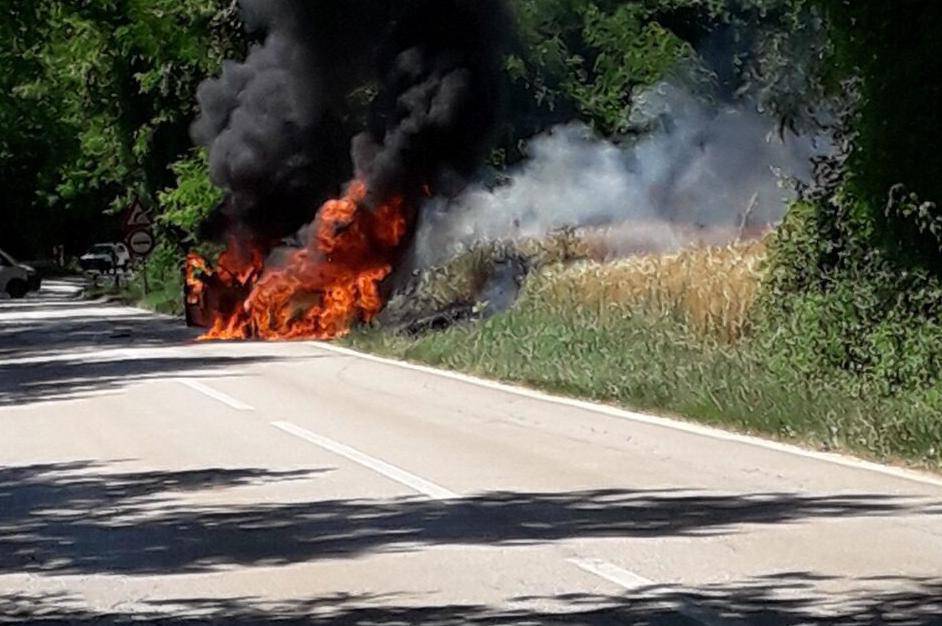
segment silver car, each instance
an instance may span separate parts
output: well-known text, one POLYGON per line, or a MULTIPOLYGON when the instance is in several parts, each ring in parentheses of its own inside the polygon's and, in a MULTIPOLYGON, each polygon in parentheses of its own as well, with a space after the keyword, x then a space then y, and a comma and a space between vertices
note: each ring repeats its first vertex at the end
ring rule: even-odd
POLYGON ((17 299, 25 297, 30 291, 39 291, 41 284, 41 280, 37 271, 30 266, 18 262, 11 256, 0 249, 0 293, 5 293, 11 297, 17 299))
POLYGON ((93 246, 87 253, 80 257, 79 262, 81 268, 87 272, 94 272, 105 273, 117 270, 127 270, 131 263, 131 256, 125 244, 121 243, 101 243, 93 246))

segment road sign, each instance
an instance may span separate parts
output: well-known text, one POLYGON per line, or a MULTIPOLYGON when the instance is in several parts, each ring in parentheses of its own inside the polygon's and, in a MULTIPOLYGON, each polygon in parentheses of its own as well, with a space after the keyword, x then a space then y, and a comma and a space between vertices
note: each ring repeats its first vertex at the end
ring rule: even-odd
POLYGON ((129 207, 125 213, 124 222, 124 230, 129 233, 136 230, 150 228, 153 224, 153 220, 149 212, 141 205, 140 201, 136 199, 133 204, 129 207))
POLYGON ((124 213, 123 228, 125 235, 125 243, 132 255, 136 258, 145 258, 152 252, 156 244, 155 236, 152 229, 153 220, 148 210, 141 204, 139 200, 135 199, 131 206, 124 213))
POLYGON ((135 256, 140 258, 148 256, 153 250, 155 246, 155 239, 153 233, 148 229, 142 228, 131 232, 127 237, 126 241, 128 248, 135 256))

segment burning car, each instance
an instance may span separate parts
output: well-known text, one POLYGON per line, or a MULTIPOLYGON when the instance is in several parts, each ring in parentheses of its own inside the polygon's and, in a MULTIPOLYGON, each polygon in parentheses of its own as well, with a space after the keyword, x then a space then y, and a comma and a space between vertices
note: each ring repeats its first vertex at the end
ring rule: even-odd
POLYGON ((306 230, 302 247, 270 250, 257 240, 233 238, 214 265, 195 252, 188 255, 186 271, 186 310, 188 324, 208 328, 205 339, 330 339, 346 334, 355 322, 372 320, 382 310, 383 300, 380 294, 380 283, 392 273, 393 261, 408 230, 404 199, 396 197, 371 210, 365 206, 367 191, 365 183, 354 181, 342 198, 329 201, 322 206, 312 227, 306 230), (275 256, 280 257, 275 263, 266 264, 275 256))
POLYGON ((191 253, 186 269, 188 321, 208 328, 205 339, 329 339, 346 334, 356 323, 372 321, 385 306, 386 293, 411 245, 424 201, 435 193, 453 193, 477 171, 490 152, 501 108, 504 52, 509 44, 509 9, 503 0, 419 0, 407 2, 313 3, 302 0, 244 0, 239 3, 265 41, 250 49, 244 61, 223 64, 221 76, 203 82, 197 93, 201 113, 191 128, 194 141, 208 151, 211 180, 227 193, 213 239, 228 246, 216 261, 191 253), (280 248, 281 238, 300 231, 301 247, 280 248), (349 97, 359 86, 370 85, 375 94, 367 100, 349 97))

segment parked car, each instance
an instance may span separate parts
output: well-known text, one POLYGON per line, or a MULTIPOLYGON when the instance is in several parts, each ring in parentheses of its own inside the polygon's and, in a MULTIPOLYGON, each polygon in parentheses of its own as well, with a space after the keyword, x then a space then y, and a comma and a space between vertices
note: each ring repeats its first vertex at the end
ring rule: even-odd
POLYGON ((8 294, 12 298, 22 298, 32 291, 38 291, 41 286, 41 279, 37 271, 30 266, 19 263, 11 256, 0 249, 0 292, 8 294))
POLYGON ((97 272, 104 273, 116 270, 125 270, 130 266, 131 256, 125 244, 121 243, 103 243, 94 245, 85 255, 80 257, 79 262, 82 269, 88 272, 97 272))

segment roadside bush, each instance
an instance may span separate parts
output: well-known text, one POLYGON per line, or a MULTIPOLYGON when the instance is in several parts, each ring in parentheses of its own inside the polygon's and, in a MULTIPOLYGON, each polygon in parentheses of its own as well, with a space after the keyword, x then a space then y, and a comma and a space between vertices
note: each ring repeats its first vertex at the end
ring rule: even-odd
POLYGON ((147 261, 135 275, 128 288, 126 296, 129 301, 145 308, 170 315, 180 315, 183 311, 183 261, 177 249, 166 243, 161 243, 154 251, 147 261))
POLYGON ((876 242, 869 224, 871 212, 861 201, 841 192, 829 204, 798 203, 769 241, 768 276, 763 286, 756 314, 760 339, 771 357, 783 361, 809 376, 840 376, 855 393, 891 397, 902 392, 926 390, 937 386, 942 378, 942 280, 926 268, 908 265, 893 258, 876 242))

